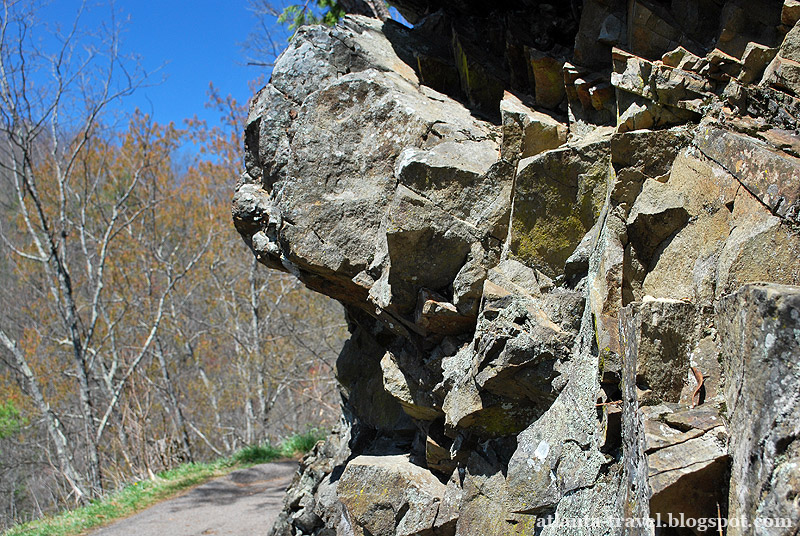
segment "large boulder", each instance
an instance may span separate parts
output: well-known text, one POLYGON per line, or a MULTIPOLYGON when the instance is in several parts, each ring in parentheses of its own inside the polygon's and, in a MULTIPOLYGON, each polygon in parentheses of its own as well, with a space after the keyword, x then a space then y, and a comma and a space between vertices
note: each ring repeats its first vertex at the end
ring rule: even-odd
POLYGON ((724 422, 715 409, 700 407, 673 413, 662 406, 646 408, 644 422, 646 457, 648 469, 648 486, 651 492, 650 503, 651 514, 678 517, 682 514, 688 518, 713 518, 721 498, 720 488, 725 487, 725 478, 729 462, 727 448, 728 436, 724 422))
POLYGON ((446 487, 427 470, 411 463, 406 455, 385 456, 362 456, 350 460, 340 478, 337 488, 337 495, 344 508, 343 520, 356 536, 411 536, 432 532, 440 504, 444 496, 446 487))
POLYGON ((797 65, 800 60, 800 28, 795 23, 794 27, 787 33, 778 51, 777 55, 769 65, 766 70, 763 77, 763 83, 789 90, 796 94, 800 88, 800 66, 797 65))
MULTIPOLYGON (((493 126, 474 118, 461 104, 420 84, 416 73, 397 56, 378 22, 358 17, 348 20, 348 27, 303 29, 277 63, 271 83, 253 101, 245 136, 249 154, 247 169, 234 200, 234 223, 263 263, 295 273, 308 285, 350 304, 367 308, 367 294, 378 306, 408 317, 415 305, 419 288, 444 289, 450 284, 471 255, 471 245, 492 236, 503 236, 510 203, 511 175, 493 168, 499 147, 493 126), (470 154, 470 161, 456 158, 459 153, 470 154), (418 274, 416 283, 410 280, 411 273, 418 274)), ((413 36, 407 33, 402 36, 408 46, 413 45, 413 36)))
MULTIPOLYGON (((549 307, 548 298, 517 297, 506 290, 504 298, 494 291, 496 298, 488 301, 479 318, 473 341, 466 345, 455 355, 442 361, 443 383, 437 388, 445 394, 443 404, 446 425, 453 436, 460 430, 467 430, 486 437, 508 436, 519 432, 551 405, 565 383, 561 376, 566 362, 570 360, 570 350, 575 334, 555 323, 544 309, 549 307)), ((486 285, 490 287, 497 285, 488 281, 486 285)), ((561 299, 568 301, 571 297, 567 295, 561 299)))

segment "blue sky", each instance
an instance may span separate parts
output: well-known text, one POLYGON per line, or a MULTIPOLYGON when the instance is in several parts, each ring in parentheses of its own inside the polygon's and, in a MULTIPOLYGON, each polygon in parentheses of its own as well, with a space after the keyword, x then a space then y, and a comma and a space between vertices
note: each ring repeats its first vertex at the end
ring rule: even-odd
MULTIPOLYGON (((141 88, 123 102, 124 111, 132 111, 136 106, 151 114, 158 123, 176 122, 179 126, 184 119, 196 115, 212 124, 218 119, 216 113, 205 108, 209 83, 213 82, 223 96, 230 94, 242 103, 250 97, 248 81, 270 72, 266 67, 245 66, 245 55, 240 45, 255 28, 257 19, 248 9, 247 0, 230 0, 225 2, 206 0, 116 0, 114 4, 118 19, 123 22, 122 47, 124 52, 137 54, 147 72, 161 68, 153 77, 154 82, 165 78, 159 85, 141 88)), ((76 0, 54 0, 40 13, 49 24, 57 23, 70 24, 82 2, 76 0)), ((93 28, 109 20, 109 2, 90 2, 81 20, 86 27, 93 28)), ((286 37, 278 37, 282 44, 286 37)))

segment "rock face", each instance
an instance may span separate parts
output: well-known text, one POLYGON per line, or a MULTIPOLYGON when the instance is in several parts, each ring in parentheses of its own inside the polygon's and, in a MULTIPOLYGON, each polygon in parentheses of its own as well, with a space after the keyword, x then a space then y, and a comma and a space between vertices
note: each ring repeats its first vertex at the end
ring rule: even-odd
MULTIPOLYGON (((566 3, 399 0, 393 2, 415 27, 353 15, 334 27, 302 28, 276 63, 270 83, 253 98, 245 133, 245 171, 233 197, 233 223, 259 260, 344 303, 352 336, 336 362, 344 418, 339 428, 302 463, 274 536, 585 534, 652 534, 646 518, 745 519, 749 528, 730 526, 727 534, 794 535, 800 525, 800 289, 800 217, 800 102, 795 96, 800 10, 797 2, 594 0, 566 3)), ((658 534, 718 534, 688 525, 657 528, 658 534)))
MULTIPOLYGON (((782 518, 790 520, 795 530, 800 524, 800 504, 797 499, 800 486, 800 311, 800 288, 780 285, 749 284, 719 301, 717 308, 718 323, 723 344, 723 370, 729 382, 725 390, 729 419, 730 449, 732 460, 730 491, 732 516, 741 516, 753 523, 759 518, 782 518)), ((731 534, 744 534, 743 530, 731 534)))

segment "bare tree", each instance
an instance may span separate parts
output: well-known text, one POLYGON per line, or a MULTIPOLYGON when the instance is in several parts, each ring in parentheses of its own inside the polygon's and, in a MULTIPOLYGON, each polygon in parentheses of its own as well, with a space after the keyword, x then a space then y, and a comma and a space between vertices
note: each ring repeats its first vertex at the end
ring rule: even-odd
MULTIPOLYGON (((145 117, 132 123, 129 135, 139 139, 111 143, 102 120, 105 110, 141 85, 147 78, 119 52, 118 32, 112 21, 110 33, 92 36, 81 32, 80 11, 55 52, 41 51, 34 36, 39 23, 35 11, 27 4, 4 0, 0 32, 0 142, 0 170, 5 186, 10 188, 19 225, 17 230, 0 229, 2 244, 13 256, 21 269, 39 273, 36 283, 46 295, 59 324, 57 332, 47 335, 69 350, 73 364, 70 374, 76 381, 83 432, 88 490, 75 475, 68 455, 58 455, 61 468, 79 500, 103 490, 100 443, 132 374, 150 352, 162 324, 169 295, 209 244, 202 245, 180 266, 165 261, 175 252, 168 247, 154 252, 160 281, 151 294, 148 314, 138 341, 125 340, 126 356, 119 351, 121 321, 138 304, 120 302, 107 288, 114 245, 124 233, 131 235, 135 226, 160 201, 141 194, 169 151, 152 142, 155 135, 145 117)), ((3 330, 0 341, 12 355, 16 369, 46 420, 57 450, 77 450, 67 444, 59 422, 43 396, 24 351, 11 333, 3 330)))
POLYGON ((80 15, 57 40, 39 40, 40 21, 31 3, 4 0, 0 17, 0 303, 0 387, 21 400, 30 425, 11 453, 0 451, 0 526, 24 507, 12 496, 18 481, 29 496, 23 518, 72 501, 83 502, 127 478, 151 475, 180 461, 228 454, 245 444, 271 440, 335 418, 338 408, 332 366, 345 332, 340 307, 300 287, 295 279, 257 266, 229 222, 229 190, 241 172, 240 139, 246 108, 212 94, 223 116, 222 126, 211 128, 196 120, 185 131, 158 125, 142 114, 135 114, 123 125, 109 122, 117 101, 148 81, 146 75, 120 53, 113 20, 108 33, 92 34, 81 31, 80 15), (188 136, 203 147, 198 156, 178 167, 172 155, 188 136), (55 43, 59 46, 50 52, 39 47, 55 43))
POLYGON ((36 377, 28 365, 26 358, 15 342, 0 328, 0 341, 11 354, 16 368, 25 380, 27 387, 39 410, 46 420, 46 428, 55 447, 55 452, 62 474, 79 502, 83 502, 86 495, 86 487, 84 479, 80 476, 74 467, 70 447, 59 418, 51 409, 43 395, 36 377))

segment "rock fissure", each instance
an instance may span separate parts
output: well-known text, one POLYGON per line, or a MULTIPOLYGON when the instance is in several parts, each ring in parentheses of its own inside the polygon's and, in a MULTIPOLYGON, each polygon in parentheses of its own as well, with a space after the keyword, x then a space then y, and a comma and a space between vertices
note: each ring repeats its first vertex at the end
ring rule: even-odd
MULTIPOLYGON (((758 197, 757 192, 752 190, 745 184, 741 180, 737 175, 734 170, 731 170, 724 165, 725 164, 717 160, 711 155, 705 152, 703 153, 706 157, 717 165, 729 172, 739 183, 738 188, 743 188, 766 209, 775 215, 775 211, 765 202, 758 197)), ((701 147, 700 150, 703 151, 701 147)))

